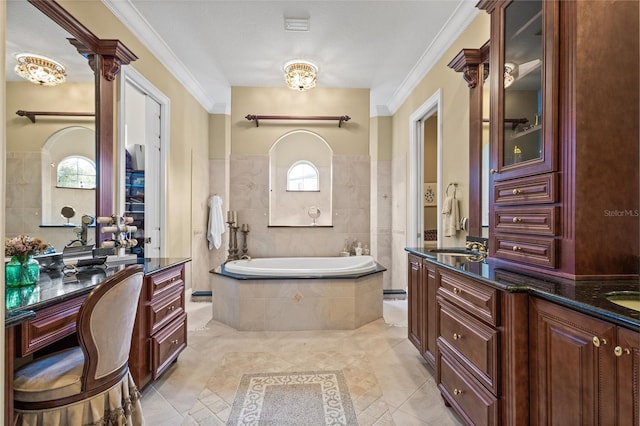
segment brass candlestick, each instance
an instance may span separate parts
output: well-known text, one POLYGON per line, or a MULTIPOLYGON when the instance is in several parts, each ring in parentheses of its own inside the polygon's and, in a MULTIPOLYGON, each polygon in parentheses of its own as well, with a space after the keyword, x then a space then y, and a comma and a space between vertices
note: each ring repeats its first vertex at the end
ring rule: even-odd
POLYGON ((249 232, 249 230, 243 227, 241 231, 243 235, 243 241, 242 254, 242 258, 244 258, 248 257, 247 239, 247 235, 249 232))
POLYGON ((238 228, 235 224, 235 222, 228 221, 227 224, 228 224, 230 233, 229 238, 229 252, 228 257, 225 263, 234 260, 238 260, 237 236, 237 232, 238 228))

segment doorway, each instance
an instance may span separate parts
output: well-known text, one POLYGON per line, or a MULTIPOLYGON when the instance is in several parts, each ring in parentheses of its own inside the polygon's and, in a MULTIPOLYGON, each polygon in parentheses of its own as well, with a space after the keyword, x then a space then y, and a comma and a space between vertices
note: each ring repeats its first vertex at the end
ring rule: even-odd
POLYGON ((123 69, 120 91, 120 137, 121 145, 119 150, 120 178, 123 183, 119 199, 121 211, 134 219, 133 225, 138 228, 133 237, 138 240, 138 246, 131 250, 141 258, 158 258, 164 256, 165 225, 166 163, 168 144, 169 99, 140 74, 131 68, 123 69))
POLYGON ((407 238, 407 244, 411 247, 424 247, 426 238, 437 246, 441 246, 441 222, 437 213, 442 202, 442 93, 440 88, 410 116, 410 188, 409 192, 410 204, 407 238))

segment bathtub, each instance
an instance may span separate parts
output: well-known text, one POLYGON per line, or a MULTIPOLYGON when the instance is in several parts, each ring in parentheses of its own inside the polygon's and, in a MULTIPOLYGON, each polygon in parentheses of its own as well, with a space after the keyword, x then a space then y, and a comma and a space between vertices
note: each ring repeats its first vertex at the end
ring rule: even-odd
POLYGON ((372 256, 343 257, 260 258, 227 262, 220 270, 213 271, 212 285, 213 305, 213 319, 243 331, 345 330, 355 329, 382 317, 383 291, 383 274, 386 269, 376 263, 372 256))
POLYGON ((379 267, 372 256, 335 257, 296 257, 274 258, 259 258, 247 260, 239 260, 226 263, 223 267, 224 271, 235 275, 271 278, 278 277, 296 277, 300 278, 311 277, 315 278, 322 277, 336 277, 360 275, 378 271, 379 267))

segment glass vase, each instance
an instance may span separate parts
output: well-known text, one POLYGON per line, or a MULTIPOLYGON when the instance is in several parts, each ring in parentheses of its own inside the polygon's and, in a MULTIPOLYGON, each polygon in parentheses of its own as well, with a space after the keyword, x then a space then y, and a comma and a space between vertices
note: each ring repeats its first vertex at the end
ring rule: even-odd
POLYGON ((5 285, 8 287, 18 287, 32 285, 38 281, 40 274, 40 270, 38 261, 34 259, 32 255, 25 256, 13 256, 9 262, 5 266, 5 285))

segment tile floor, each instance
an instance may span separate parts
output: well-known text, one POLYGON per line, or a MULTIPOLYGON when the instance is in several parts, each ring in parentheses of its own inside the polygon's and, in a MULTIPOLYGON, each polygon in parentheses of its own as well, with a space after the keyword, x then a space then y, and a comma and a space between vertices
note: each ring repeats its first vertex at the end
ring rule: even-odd
POLYGON ((384 318, 352 331, 245 332, 241 332, 212 320, 211 302, 187 302, 188 322, 188 346, 164 375, 142 392, 142 403, 147 425, 224 425, 229 415, 236 388, 243 373, 304 369, 339 368, 345 372, 360 426, 375 425, 426 425, 441 426, 462 424, 453 412, 444 405, 429 368, 407 338, 406 315, 406 300, 384 300, 384 318))

